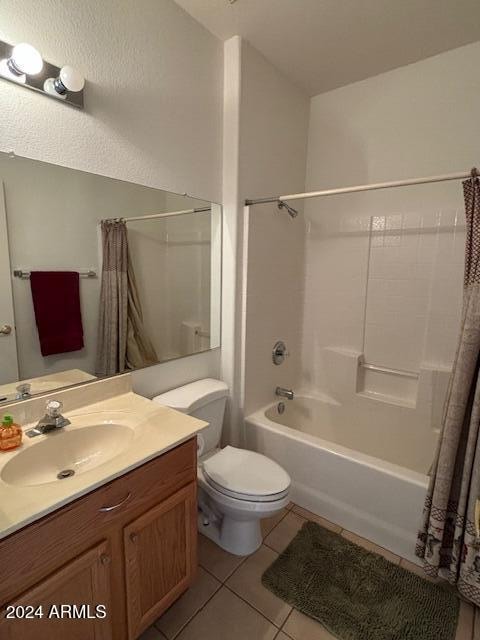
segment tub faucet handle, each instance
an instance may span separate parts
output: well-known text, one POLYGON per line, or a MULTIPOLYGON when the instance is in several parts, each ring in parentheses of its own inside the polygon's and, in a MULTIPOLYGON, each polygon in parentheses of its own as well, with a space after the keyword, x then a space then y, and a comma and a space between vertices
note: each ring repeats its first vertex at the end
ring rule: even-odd
POLYGON ((272 360, 275 365, 279 365, 283 363, 286 357, 290 355, 287 348, 286 344, 282 341, 277 341, 274 346, 272 352, 272 360))

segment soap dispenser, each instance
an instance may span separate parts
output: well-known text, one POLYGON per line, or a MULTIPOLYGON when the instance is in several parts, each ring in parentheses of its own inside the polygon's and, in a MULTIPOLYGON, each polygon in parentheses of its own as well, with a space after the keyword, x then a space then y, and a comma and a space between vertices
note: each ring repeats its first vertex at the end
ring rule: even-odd
POLYGON ((6 414, 3 418, 0 428, 0 451, 9 451, 20 446, 22 442, 22 430, 20 426, 14 423, 12 415, 6 414))

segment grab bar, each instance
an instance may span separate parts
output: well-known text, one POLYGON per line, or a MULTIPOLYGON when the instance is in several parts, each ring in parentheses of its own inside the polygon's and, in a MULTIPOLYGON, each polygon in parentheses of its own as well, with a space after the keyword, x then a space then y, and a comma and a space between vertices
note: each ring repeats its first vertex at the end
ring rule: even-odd
POLYGON ((365 369, 383 373, 416 379, 419 379, 419 374, 415 372, 402 370, 379 366, 364 362, 359 362, 359 366, 365 369))

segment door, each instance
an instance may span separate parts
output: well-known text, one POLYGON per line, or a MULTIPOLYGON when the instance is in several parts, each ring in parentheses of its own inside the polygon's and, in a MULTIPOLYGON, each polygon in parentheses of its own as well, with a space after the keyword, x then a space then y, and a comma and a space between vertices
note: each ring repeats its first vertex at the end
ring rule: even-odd
POLYGON ((15 608, 12 612, 8 607, 4 607, 0 619, 0 640, 112 640, 110 600, 110 565, 111 559, 108 543, 103 542, 69 563, 25 593, 10 605, 15 608), (105 606, 106 617, 102 617, 104 612, 98 605, 105 606), (14 615, 9 620, 6 615, 14 615), (26 615, 32 616, 25 620, 26 615))
MULTIPOLYGON (((15 333, 13 301, 12 292, 11 273, 8 238, 5 202, 3 183, 0 180, 0 385, 17 381, 19 376, 15 333)), ((2 391, 0 387, 0 396, 2 391)))
POLYGON ((196 483, 192 483, 144 514, 124 528, 125 566, 126 580, 128 627, 130 640, 134 640, 172 604, 190 585, 196 569, 196 539, 197 533, 196 510, 196 483))

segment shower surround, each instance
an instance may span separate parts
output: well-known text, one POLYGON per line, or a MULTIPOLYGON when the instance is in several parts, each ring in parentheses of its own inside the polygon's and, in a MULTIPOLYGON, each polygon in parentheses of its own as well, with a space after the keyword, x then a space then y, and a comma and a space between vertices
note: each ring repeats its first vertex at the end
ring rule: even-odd
MULTIPOLYGON (((273 393, 263 407, 246 415, 245 445, 278 461, 292 476, 292 497, 297 503, 415 562, 415 539, 439 430, 460 320, 465 233, 460 194, 458 208, 429 213, 342 216, 311 209, 298 221, 304 240, 297 229, 292 239, 305 251, 304 273, 291 255, 275 262, 279 288, 293 276, 305 279, 290 298, 270 292, 278 311, 269 315, 276 332, 256 335, 256 341, 283 338, 293 354, 287 366, 263 363, 270 370, 256 390, 272 381, 295 389, 294 402, 287 401, 285 413, 278 412, 273 393)), ((248 213, 248 235, 258 247, 265 222, 272 222, 272 213, 252 208, 248 213)), ((269 301, 252 292, 263 279, 252 278, 248 300, 262 301, 252 312, 256 315, 269 301)), ((277 236, 287 220, 277 220, 277 236)))
MULTIPOLYGON (((430 465, 442 417, 443 404, 458 335, 461 306, 465 232, 463 200, 460 181, 320 198, 305 201, 302 213, 294 220, 271 204, 246 208, 244 248, 244 402, 246 443, 278 460, 292 474, 295 499, 304 506, 412 559, 430 465), (275 414, 277 385, 295 389, 296 398, 281 417, 275 414), (279 338, 286 342, 291 355, 286 364, 276 367, 270 360, 271 347, 279 338)), ((480 106, 478 83, 472 75, 480 58, 480 45, 476 43, 313 98, 311 104, 306 181, 306 191, 464 171, 478 163, 476 112, 480 106), (459 105, 456 95, 469 97, 459 105)))

